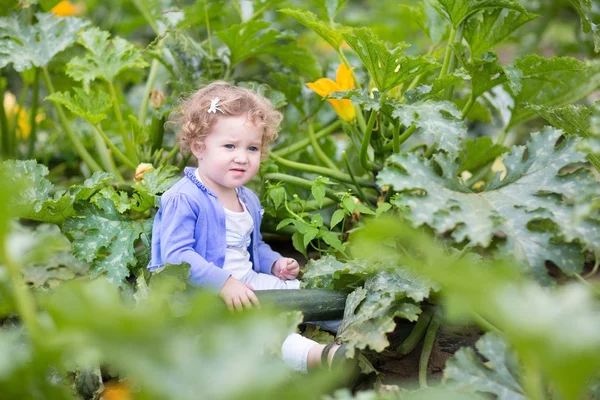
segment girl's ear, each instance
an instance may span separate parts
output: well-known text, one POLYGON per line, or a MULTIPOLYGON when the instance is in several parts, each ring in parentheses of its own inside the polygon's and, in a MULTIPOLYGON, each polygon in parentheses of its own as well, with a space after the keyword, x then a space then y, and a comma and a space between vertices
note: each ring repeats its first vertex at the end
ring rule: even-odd
POLYGON ((205 149, 205 145, 203 141, 199 140, 196 140, 198 141, 194 141, 191 145, 190 148, 193 154, 198 158, 200 158, 205 149))

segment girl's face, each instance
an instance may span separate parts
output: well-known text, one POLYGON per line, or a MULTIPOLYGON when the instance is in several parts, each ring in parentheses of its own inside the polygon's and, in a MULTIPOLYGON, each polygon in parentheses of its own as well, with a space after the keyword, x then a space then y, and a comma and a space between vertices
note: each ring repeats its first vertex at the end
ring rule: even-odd
POLYGON ((197 142, 192 145, 192 153, 198 158, 198 168, 205 185, 217 195, 225 194, 250 181, 257 174, 260 164, 263 130, 247 119, 247 113, 236 116, 220 116, 213 126, 210 134, 201 142, 197 142))

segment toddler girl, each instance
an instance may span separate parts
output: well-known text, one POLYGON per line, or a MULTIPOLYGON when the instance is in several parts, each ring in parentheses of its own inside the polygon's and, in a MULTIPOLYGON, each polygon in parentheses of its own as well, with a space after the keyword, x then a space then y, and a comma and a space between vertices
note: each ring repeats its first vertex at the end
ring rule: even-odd
MULTIPOLYGON (((260 305, 254 290, 299 288, 299 264, 295 259, 283 257, 272 249, 261 239, 260 228, 263 211, 257 196, 243 185, 252 179, 258 171, 261 160, 266 157, 269 145, 276 137, 282 115, 272 107, 268 100, 247 89, 232 86, 224 82, 215 82, 199 90, 183 103, 180 116, 181 127, 178 136, 181 152, 191 152, 197 159, 197 168, 185 167, 185 176, 162 196, 160 207, 153 224, 150 270, 156 270, 166 264, 188 263, 191 267, 191 283, 216 290, 230 309, 240 310, 260 305)), ((340 358, 343 349, 336 345, 323 346, 298 334, 290 334, 281 347, 283 360, 294 369, 305 372, 312 367, 331 364, 332 360, 340 358)))

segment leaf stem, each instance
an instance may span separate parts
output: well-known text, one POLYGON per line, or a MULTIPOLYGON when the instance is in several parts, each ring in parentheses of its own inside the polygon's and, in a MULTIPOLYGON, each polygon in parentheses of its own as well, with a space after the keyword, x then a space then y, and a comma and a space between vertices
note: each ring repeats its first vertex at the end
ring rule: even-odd
POLYGON ((0 244, 0 258, 8 270, 14 292, 17 310, 21 318, 26 329, 29 333, 34 343, 38 343, 39 335, 39 325, 36 316, 36 305, 33 297, 29 291, 23 280, 19 266, 15 262, 11 257, 6 247, 7 240, 2 240, 0 244))
MULTIPOLYGON (((279 156, 283 157, 301 150, 307 147, 311 143, 310 139, 306 138, 291 145, 278 149, 271 151, 271 154, 275 154, 279 156)), ((319 139, 330 134, 339 128, 342 124, 342 120, 338 119, 326 127, 314 133, 315 139, 319 139)))
POLYGON ((360 162, 365 170, 372 170, 374 167, 373 163, 368 159, 368 149, 370 142, 373 128, 375 124, 377 117, 377 110, 372 110, 365 130, 363 138, 361 142, 360 153, 360 162))
POLYGON ((464 120, 474 104, 474 98, 472 93, 471 93, 467 102, 463 108, 462 111, 462 119, 464 120))
POLYGON ((32 100, 31 108, 30 113, 30 131, 28 140, 27 159, 32 158, 35 147, 35 145, 37 134, 37 123, 36 118, 37 110, 39 106, 39 80, 40 70, 39 68, 35 68, 33 87, 32 100))
POLYGON ((399 130, 400 130, 400 124, 397 124, 399 125, 393 127, 392 134, 393 132, 392 149, 393 153, 397 154, 400 150, 400 144, 401 146, 399 130))
MULTIPOLYGON (((294 176, 282 173, 269 173, 264 175, 263 180, 270 180, 279 181, 295 185, 301 187, 309 189, 313 186, 314 182, 309 180, 294 176)), ((325 186, 325 196, 333 200, 338 201, 339 199, 335 191, 325 186)))
POLYGON ((408 354, 413 351, 418 344, 424 336, 432 318, 434 312, 434 308, 426 308, 422 313, 413 329, 407 338, 397 347, 396 351, 401 354, 404 355, 408 354))
POLYGON ((351 178, 356 189, 358 194, 364 202, 374 204, 376 203, 371 203, 367 197, 362 189, 362 187, 357 183, 356 179, 353 174, 345 151, 342 152, 342 157, 349 175, 351 178))
POLYGON ((102 138, 119 159, 134 170, 138 167, 135 164, 128 158, 115 146, 102 129, 100 125, 94 125, 97 132, 102 138))
POLYGON ((138 121, 141 126, 145 126, 146 119, 148 110, 148 106, 150 98, 150 94, 152 90, 158 74, 160 63, 156 58, 152 62, 149 74, 146 83, 143 95, 142 100, 138 113, 138 121))
POLYGON ((337 167, 333 162, 324 152, 320 146, 317 139, 316 140, 313 124, 309 119, 308 124, 308 130, 310 142, 313 149, 318 158, 322 162, 328 167, 334 170, 340 171, 337 167))
POLYGON ((441 318, 439 309, 434 311, 434 312, 428 327, 425 337, 422 351, 419 364, 419 383, 422 388, 427 388, 427 372, 428 364, 431 353, 435 340, 437 332, 441 323, 441 318))
POLYGON ((211 58, 215 57, 214 56, 214 53, 212 43, 212 38, 210 25, 210 21, 208 15, 207 5, 207 1, 205 0, 204 1, 204 7, 205 21, 207 32, 207 36, 209 48, 209 53, 211 58))
MULTIPOLYGON (((11 149, 10 140, 10 135, 7 117, 6 114, 3 103, 5 94, 6 85, 4 82, 0 82, 0 99, 2 102, 0 109, 0 122, 1 142, 0 147, 2 152, 1 154, 6 157, 10 159, 10 147, 11 149)), ((0 75, 0 79, 2 78, 0 75)))
POLYGON ((438 79, 443 77, 447 75, 450 64, 450 61, 452 54, 451 44, 454 42, 456 34, 456 29, 453 25, 452 27, 449 36, 444 58, 443 64, 439 74, 438 79))
POLYGON ((538 360, 537 360, 530 355, 521 355, 524 370, 523 377, 523 386, 527 399, 534 400, 543 400, 545 399, 538 360))
POLYGON ((113 100, 113 109, 118 122, 121 133, 128 157, 136 163, 138 162, 137 157, 134 146, 127 133, 124 123, 122 115, 120 110, 118 98, 114 85, 111 81, 107 81, 109 91, 113 100))
POLYGON ((398 151, 401 144, 402 144, 412 136, 412 135, 416 130, 416 124, 413 123, 410 127, 403 132, 398 139, 398 151))
MULTIPOLYGON (((57 103, 53 103, 62 126, 74 146, 76 151, 92 172, 97 172, 102 170, 95 160, 93 159, 75 133, 74 133, 61 105, 57 103)), ((42 67, 42 74, 46 84, 47 89, 50 95, 55 92, 48 71, 46 67, 42 67)))
POLYGON ((102 136, 96 131, 93 134, 95 144, 97 152, 103 167, 105 171, 111 172, 116 176, 119 181, 123 181, 122 177, 116 168, 113 168, 114 163, 107 148, 102 136))
MULTIPOLYGON (((307 164, 287 160, 274 154, 270 154, 274 161, 287 167, 295 169, 300 171, 312 173, 335 179, 341 182, 349 183, 353 183, 352 178, 348 175, 339 171, 335 171, 328 168, 307 164)), ((357 182, 361 185, 367 187, 378 188, 374 182, 364 179, 357 179, 357 182)))

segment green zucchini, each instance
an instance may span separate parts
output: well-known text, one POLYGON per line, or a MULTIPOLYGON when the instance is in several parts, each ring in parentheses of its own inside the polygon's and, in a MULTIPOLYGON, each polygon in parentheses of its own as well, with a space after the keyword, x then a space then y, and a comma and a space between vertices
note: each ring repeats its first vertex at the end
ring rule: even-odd
POLYGON ((279 309, 286 311, 301 311, 304 316, 304 321, 320 321, 340 319, 343 317, 347 294, 339 291, 324 289, 287 289, 283 290, 258 290, 254 292, 261 303, 270 304, 279 309))

